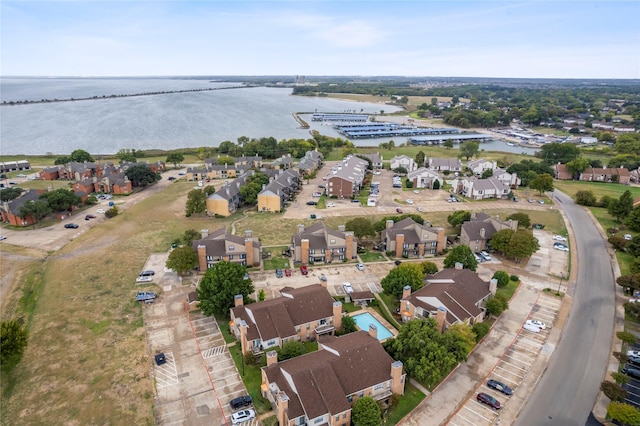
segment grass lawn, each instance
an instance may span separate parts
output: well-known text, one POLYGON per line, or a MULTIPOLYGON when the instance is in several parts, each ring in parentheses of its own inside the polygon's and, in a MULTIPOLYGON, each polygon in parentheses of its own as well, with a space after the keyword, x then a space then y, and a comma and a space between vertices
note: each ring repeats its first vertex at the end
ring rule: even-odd
POLYGON ((503 294, 505 296, 506 300, 511 300, 512 297, 518 287, 520 283, 520 281, 515 281, 509 280, 509 282, 505 287, 497 289, 497 293, 503 294))
POLYGON ((410 412, 425 398, 425 394, 412 385, 407 379, 405 386, 405 393, 400 399, 397 405, 388 411, 384 417, 382 425, 389 426, 395 425, 410 412))
MULTIPOLYGON (((239 344, 238 344, 228 348, 231 354, 238 370, 250 396, 252 397, 255 410, 259 414, 265 413, 271 410, 271 405, 268 400, 263 398, 260 391, 260 387, 262 382, 261 367, 267 364, 264 362, 259 362, 253 365, 248 365, 244 363, 244 359, 241 355, 241 349, 239 344)), ((265 359, 263 356, 261 361, 265 359)))
POLYGON ((363 262, 367 263, 368 262, 374 262, 385 261, 387 260, 384 256, 382 252, 376 251, 368 251, 364 253, 360 253, 359 255, 363 262))
POLYGON ((272 253, 272 257, 268 259, 263 259, 264 270, 274 270, 278 268, 286 269, 291 268, 289 258, 282 256, 282 250, 286 249, 286 246, 282 246, 280 247, 269 247, 268 250, 272 253))
POLYGON ((593 192, 597 200, 601 198, 605 195, 615 198, 619 198, 626 190, 630 191, 635 200, 640 198, 640 187, 636 186, 627 186, 615 183, 592 182, 576 181, 554 181, 554 187, 572 197, 579 191, 584 191, 588 190, 593 192))

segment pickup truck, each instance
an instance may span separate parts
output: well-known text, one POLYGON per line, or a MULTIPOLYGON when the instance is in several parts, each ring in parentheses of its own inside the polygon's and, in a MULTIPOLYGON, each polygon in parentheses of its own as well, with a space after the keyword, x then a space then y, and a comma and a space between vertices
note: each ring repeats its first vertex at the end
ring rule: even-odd
POLYGON ((157 296, 155 292, 150 292, 140 291, 142 292, 137 292, 136 297, 136 301, 147 303, 153 303, 154 300, 157 296))

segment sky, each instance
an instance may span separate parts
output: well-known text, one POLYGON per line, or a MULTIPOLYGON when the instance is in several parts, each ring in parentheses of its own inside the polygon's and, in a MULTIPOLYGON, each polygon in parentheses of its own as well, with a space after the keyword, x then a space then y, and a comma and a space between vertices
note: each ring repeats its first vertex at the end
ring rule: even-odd
POLYGON ((0 5, 0 76, 110 76, 277 75, 494 77, 501 78, 640 78, 640 1, 454 1, 396 1, 392 0, 362 1, 125 1, 21 1, 1 0, 0 5))

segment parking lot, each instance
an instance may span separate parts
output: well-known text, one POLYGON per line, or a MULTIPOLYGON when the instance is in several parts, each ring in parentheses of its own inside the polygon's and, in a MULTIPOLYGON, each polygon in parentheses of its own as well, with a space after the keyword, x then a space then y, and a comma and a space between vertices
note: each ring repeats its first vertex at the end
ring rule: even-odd
MULTIPOLYGON (((199 312, 187 312, 186 302, 188 293, 195 290, 194 286, 181 283, 175 273, 163 269, 168 254, 157 254, 150 257, 144 269, 155 271, 153 282, 163 290, 160 296, 153 304, 144 305, 144 321, 152 376, 154 380, 155 390, 154 410, 157 425, 197 425, 230 424, 233 411, 228 404, 232 399, 246 394, 246 389, 232 359, 219 328, 213 318, 204 316, 199 312), (160 353, 165 355, 166 363, 158 365, 154 362, 154 356, 160 353)), ((258 423, 255 419, 243 424, 251 426, 258 423)))
MULTIPOLYGON (((513 396, 508 396, 487 386, 487 379, 493 379, 505 384, 513 390, 514 395, 518 395, 518 389, 531 370, 536 358, 541 352, 546 351, 547 340, 560 308, 561 300, 541 294, 532 309, 526 321, 535 320, 543 322, 547 328, 538 332, 531 331, 522 326, 512 343, 507 349, 488 375, 479 384, 469 398, 459 409, 447 424, 454 426, 473 425, 493 425, 497 423, 502 410, 508 407, 513 396), (476 400, 476 395, 481 392, 488 394, 497 399, 502 406, 501 410, 496 410, 476 400)), ((514 404, 518 405, 522 399, 526 399, 526 395, 519 395, 514 404)), ((520 407, 514 407, 518 412, 520 407)))

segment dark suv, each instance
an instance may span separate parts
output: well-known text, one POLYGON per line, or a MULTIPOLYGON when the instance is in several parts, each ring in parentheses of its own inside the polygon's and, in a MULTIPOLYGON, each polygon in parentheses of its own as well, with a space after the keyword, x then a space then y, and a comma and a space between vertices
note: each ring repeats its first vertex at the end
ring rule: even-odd
POLYGON ((636 379, 640 379, 640 368, 628 364, 620 371, 625 374, 636 379))
POLYGON ((245 395, 236 398, 230 401, 230 405, 233 410, 236 410, 243 407, 248 406, 252 404, 252 400, 251 396, 247 395, 245 395))

